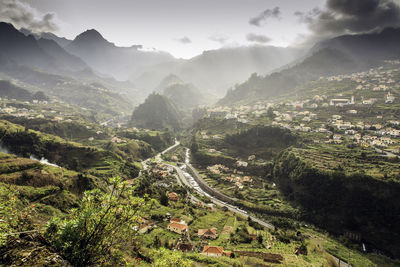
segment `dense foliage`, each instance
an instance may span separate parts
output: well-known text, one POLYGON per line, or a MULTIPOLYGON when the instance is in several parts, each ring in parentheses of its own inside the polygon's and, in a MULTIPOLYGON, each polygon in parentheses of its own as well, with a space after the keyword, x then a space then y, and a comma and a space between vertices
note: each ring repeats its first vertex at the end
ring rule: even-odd
POLYGON ((176 108, 170 101, 169 99, 161 95, 157 94, 152 94, 147 97, 144 103, 138 106, 133 112, 131 120, 131 124, 137 127, 145 128, 150 129, 161 130, 170 129, 175 131, 181 129, 180 121, 180 117, 181 117, 176 108))
POLYGON ((109 261, 113 248, 115 249, 117 245, 129 240, 133 242, 136 228, 138 220, 143 213, 150 208, 153 203, 150 199, 134 197, 132 195, 133 189, 128 187, 126 183, 121 183, 119 179, 114 179, 111 193, 107 194, 97 189, 86 192, 79 208, 73 210, 69 218, 65 219, 58 218, 51 221, 47 227, 45 236, 52 245, 56 249, 75 266, 85 266, 104 263, 109 261))
POLYGON ((281 190, 289 199, 301 205, 304 211, 304 219, 311 221, 330 231, 340 234, 346 233, 346 231, 362 235, 363 240, 389 252, 395 256, 399 256, 400 225, 399 223, 400 205, 397 200, 400 192, 400 184, 392 180, 382 181, 361 173, 348 175, 340 171, 324 171, 318 170, 306 164, 292 152, 286 151, 276 160, 273 172, 274 179, 281 190))

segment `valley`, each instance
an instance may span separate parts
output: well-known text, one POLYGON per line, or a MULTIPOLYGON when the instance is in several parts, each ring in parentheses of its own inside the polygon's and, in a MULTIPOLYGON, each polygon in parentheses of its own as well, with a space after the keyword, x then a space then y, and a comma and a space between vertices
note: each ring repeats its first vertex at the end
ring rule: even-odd
MULTIPOLYGON (((140 31, 118 29, 104 20, 98 30, 92 28, 63 36, 41 24, 21 25, 0 10, 0 266, 253 266, 400 267, 400 28, 394 23, 358 31, 351 30, 319 32, 319 27, 309 27, 313 44, 296 42, 286 47, 274 46, 271 38, 257 32, 268 26, 267 20, 284 20, 278 6, 249 19, 246 26, 255 29, 244 36, 246 43, 215 33, 203 41, 201 52, 189 58, 182 58, 163 49, 172 45, 167 41, 159 42, 161 49, 139 44, 140 31), (125 39, 109 41, 122 33, 125 39)), ((356 18, 337 7, 346 3, 327 0, 324 9, 315 8, 307 13, 296 11, 293 16, 302 24, 322 23, 322 19, 356 18)), ((182 38, 169 38, 185 53, 199 44, 185 34, 182 38)), ((36 20, 29 3, 0 3, 0 8, 22 8, 36 20)), ((376 8, 397 6, 393 1, 379 0, 376 8)), ((149 25, 145 33, 163 39, 170 29, 157 36, 149 25)), ((299 32, 295 40, 301 40, 304 36, 299 32)), ((347 6, 346 12, 356 12, 347 6)))

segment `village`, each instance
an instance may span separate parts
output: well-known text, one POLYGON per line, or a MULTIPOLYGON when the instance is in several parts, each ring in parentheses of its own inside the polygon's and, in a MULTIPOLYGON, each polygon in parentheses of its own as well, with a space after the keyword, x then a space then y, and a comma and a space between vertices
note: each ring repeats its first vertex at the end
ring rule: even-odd
MULTIPOLYGON (((301 87, 298 93, 285 97, 286 101, 279 97, 274 101, 258 101, 252 105, 241 105, 233 108, 222 106, 207 109, 207 113, 210 118, 222 118, 235 121, 239 123, 272 125, 297 132, 310 133, 315 133, 316 141, 331 144, 349 144, 360 146, 377 148, 384 153, 398 156, 400 151, 400 130, 399 126, 400 122, 396 110, 399 104, 400 72, 397 61, 388 61, 389 67, 374 69, 364 72, 347 75, 341 75, 329 77, 322 77, 314 84, 306 85, 307 89, 301 87), (312 94, 313 91, 319 91, 318 94, 312 94), (325 91, 318 90, 323 87, 325 91), (307 93, 301 94, 302 90, 307 93)), ((205 130, 202 134, 202 139, 222 139, 222 135, 209 135, 205 130)))
MULTIPOLYGON (((177 251, 205 257, 234 259, 241 256, 249 257, 250 262, 265 262, 277 264, 294 260, 301 256, 320 257, 316 255, 309 255, 306 248, 301 241, 306 238, 299 233, 297 237, 298 241, 294 241, 288 245, 282 246, 283 239, 281 231, 272 232, 257 223, 233 213, 223 206, 222 207, 212 204, 205 198, 190 190, 186 192, 182 191, 182 187, 177 187, 178 175, 170 163, 152 162, 149 169, 144 173, 143 178, 152 183, 154 188, 165 193, 160 201, 161 206, 146 216, 141 217, 136 231, 140 234, 145 244, 157 247, 165 247, 177 251)), ((221 165, 210 167, 214 171, 218 169, 229 171, 221 165)), ((137 181, 133 180, 129 182, 134 186, 137 181)))

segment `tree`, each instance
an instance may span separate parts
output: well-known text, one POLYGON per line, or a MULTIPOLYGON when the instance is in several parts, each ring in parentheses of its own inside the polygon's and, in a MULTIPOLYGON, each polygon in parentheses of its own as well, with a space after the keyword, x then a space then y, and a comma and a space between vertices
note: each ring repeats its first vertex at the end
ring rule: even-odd
POLYGON ((272 108, 270 106, 267 111, 267 117, 271 118, 272 119, 276 117, 274 113, 272 108))
POLYGON ((116 178, 112 180, 112 189, 111 193, 105 193, 97 189, 85 192, 81 206, 73 210, 69 218, 65 219, 56 218, 49 223, 46 230, 45 235, 53 247, 75 266, 101 265, 109 259, 117 245, 126 241, 127 237, 134 239, 136 233, 135 228, 138 224, 137 220, 145 211, 149 210, 155 202, 147 198, 143 198, 133 197, 133 188, 129 187, 126 182, 121 182, 121 178, 116 178))
POLYGON ((192 154, 193 153, 197 153, 198 151, 198 147, 199 149, 198 142, 197 144, 195 133, 192 138, 191 147, 192 154))
POLYGON ((168 199, 167 195, 163 192, 162 194, 161 192, 160 199, 160 204, 166 206, 168 206, 168 199))
POLYGON ((0 186, 0 246, 1 246, 7 243, 7 238, 8 234, 18 232, 29 230, 33 230, 33 223, 31 217, 31 213, 33 212, 34 206, 33 204, 26 206, 19 200, 18 196, 18 192, 11 187, 7 188, 6 186, 0 186))

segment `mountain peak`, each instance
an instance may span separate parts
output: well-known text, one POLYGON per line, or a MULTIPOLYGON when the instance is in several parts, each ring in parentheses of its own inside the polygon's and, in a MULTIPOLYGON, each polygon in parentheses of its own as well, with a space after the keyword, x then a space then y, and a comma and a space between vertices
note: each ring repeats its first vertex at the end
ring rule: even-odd
POLYGON ((110 44, 97 30, 93 29, 89 29, 84 32, 80 34, 75 38, 74 42, 81 42, 90 43, 94 42, 99 43, 108 43, 110 44))

